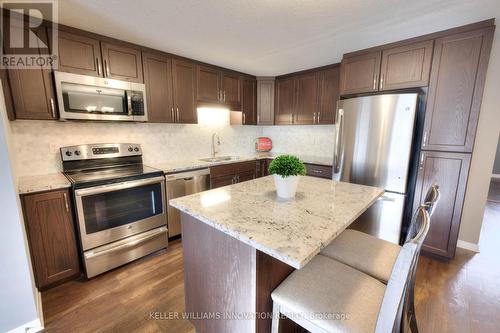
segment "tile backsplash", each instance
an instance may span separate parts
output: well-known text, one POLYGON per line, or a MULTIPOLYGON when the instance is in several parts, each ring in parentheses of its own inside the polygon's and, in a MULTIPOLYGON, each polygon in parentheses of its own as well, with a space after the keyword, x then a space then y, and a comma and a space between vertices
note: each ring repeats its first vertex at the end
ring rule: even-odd
POLYGON ((10 123, 12 131, 12 139, 17 176, 37 175, 58 172, 62 169, 59 151, 59 147, 63 146, 92 143, 127 142, 142 144, 144 164, 207 157, 211 154, 211 134, 217 132, 221 138, 220 155, 248 155, 254 153, 254 139, 259 136, 269 136, 273 141, 274 147, 273 151, 316 156, 333 156, 333 144, 335 129, 334 125, 316 126, 274 126, 270 127, 248 126, 223 126, 167 124, 74 122, 36 121, 17 120, 10 123))

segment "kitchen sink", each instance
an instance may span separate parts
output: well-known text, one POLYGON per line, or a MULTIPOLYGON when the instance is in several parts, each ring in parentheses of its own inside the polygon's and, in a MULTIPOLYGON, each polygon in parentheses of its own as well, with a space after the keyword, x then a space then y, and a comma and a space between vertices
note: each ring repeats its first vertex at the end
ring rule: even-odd
POLYGON ((217 156, 219 157, 209 158, 204 158, 200 159, 200 161, 211 162, 216 162, 232 160, 236 160, 239 158, 236 156, 217 156))

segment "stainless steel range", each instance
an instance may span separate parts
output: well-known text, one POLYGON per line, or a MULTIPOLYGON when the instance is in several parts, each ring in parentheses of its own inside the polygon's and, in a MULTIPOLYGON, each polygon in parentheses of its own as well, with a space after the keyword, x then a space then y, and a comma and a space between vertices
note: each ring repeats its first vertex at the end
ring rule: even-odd
POLYGON ((78 225, 80 242, 86 274, 89 278, 106 271, 166 247, 168 242, 165 200, 165 178, 162 171, 145 166, 142 162, 142 151, 140 145, 136 144, 120 143, 122 144, 94 144, 64 147, 60 148, 64 174, 71 181, 78 225))

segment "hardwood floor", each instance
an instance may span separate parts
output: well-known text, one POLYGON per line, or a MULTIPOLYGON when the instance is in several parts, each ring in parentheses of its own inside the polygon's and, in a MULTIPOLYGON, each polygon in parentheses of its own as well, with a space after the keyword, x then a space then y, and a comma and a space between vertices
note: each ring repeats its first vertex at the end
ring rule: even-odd
MULTIPOLYGON (((184 309, 184 298, 182 245, 180 241, 171 242, 168 249, 97 277, 89 281, 72 281, 44 292, 42 296, 46 328, 43 332, 157 332, 194 333, 194 327, 185 319, 165 319, 170 312, 181 313, 184 309), (156 314, 161 319, 150 319, 151 313, 156 314)), ((497 332, 500 325, 500 258, 500 204, 488 202, 480 245, 481 253, 475 254, 458 248, 455 260, 448 262, 442 262, 424 257, 420 259, 417 276, 416 295, 416 309, 420 332, 497 332)))
POLYGON ((500 203, 500 179, 496 179, 491 181, 489 191, 488 197, 488 201, 497 202, 495 203, 500 203))

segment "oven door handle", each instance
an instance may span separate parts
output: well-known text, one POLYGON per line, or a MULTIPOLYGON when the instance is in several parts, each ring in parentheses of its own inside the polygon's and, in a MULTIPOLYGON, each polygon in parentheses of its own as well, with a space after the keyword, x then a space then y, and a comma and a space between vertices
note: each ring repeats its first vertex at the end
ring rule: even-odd
POLYGON ((103 185, 87 188, 79 189, 75 191, 75 196, 79 197, 109 192, 126 189, 134 187, 152 184, 156 183, 160 183, 165 180, 165 177, 158 177, 144 179, 124 182, 114 184, 103 185))
POLYGON ((147 232, 142 235, 142 237, 138 237, 130 241, 114 246, 106 248, 101 250, 97 250, 89 251, 84 254, 86 259, 88 259, 114 252, 129 248, 144 242, 161 234, 167 232, 167 227, 163 227, 158 229, 147 232))

